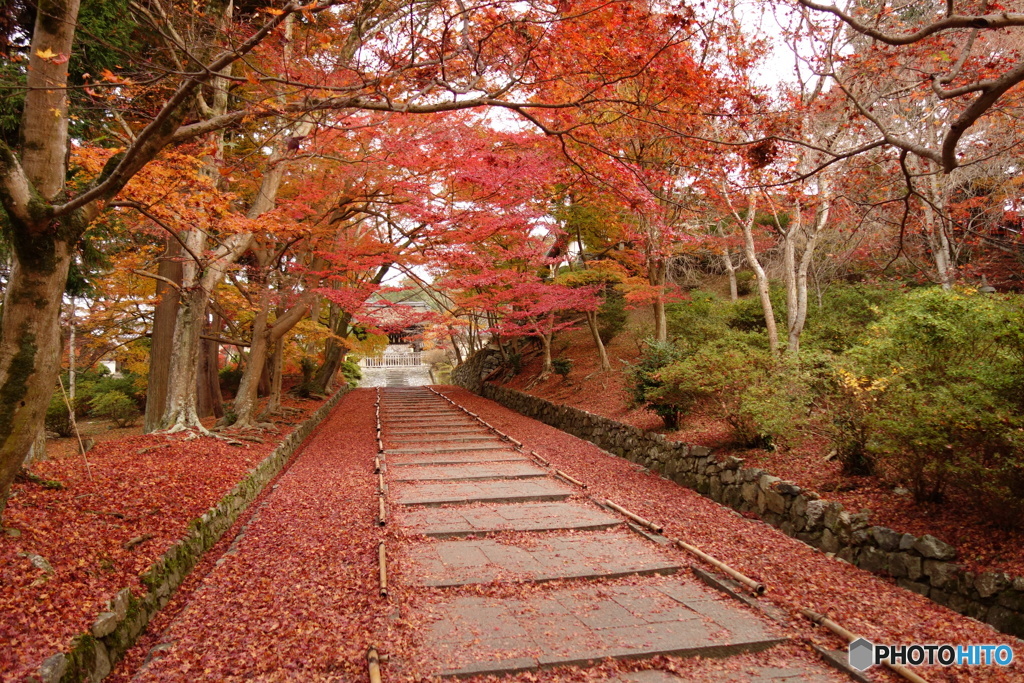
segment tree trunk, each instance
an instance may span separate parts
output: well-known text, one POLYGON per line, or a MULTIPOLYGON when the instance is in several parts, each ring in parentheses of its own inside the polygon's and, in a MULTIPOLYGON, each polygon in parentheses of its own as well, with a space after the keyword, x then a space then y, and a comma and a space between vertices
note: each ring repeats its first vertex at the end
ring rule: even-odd
MULTIPOLYGON (((164 281, 156 280, 156 295, 158 300, 154 312, 154 320, 152 329, 146 407, 143 432, 150 433, 158 428, 166 406, 169 371, 174 329, 179 301, 179 290, 164 281)), ((168 235, 166 249, 159 262, 157 274, 179 285, 182 280, 182 265, 179 259, 182 252, 180 244, 168 235)))
POLYGON ((668 340, 667 327, 667 317, 665 307, 665 295, 664 288, 667 281, 667 263, 662 259, 650 259, 648 268, 649 272, 648 277, 650 284, 658 289, 653 306, 653 310, 655 321, 655 337, 657 341, 664 342, 668 340))
POLYGON ((46 431, 44 425, 38 430, 35 438, 22 465, 23 469, 28 470, 33 463, 46 461, 48 459, 46 448, 46 431))
POLYGON ((730 299, 734 302, 738 300, 738 284, 736 274, 736 269, 733 263, 730 250, 727 247, 722 254, 723 262, 728 274, 730 290, 730 299))
POLYGON ((270 361, 268 365, 271 371, 271 389, 267 407, 264 414, 269 415, 278 414, 281 410, 281 401, 283 380, 284 354, 284 343, 280 339, 274 343, 270 361))
POLYGON ((197 411, 196 394, 198 365, 201 336, 208 299, 206 292, 200 287, 192 287, 180 299, 172 342, 172 349, 169 367, 168 399, 160 427, 173 432, 188 429, 206 430, 201 425, 197 411))
MULTIPOLYGON (((202 339, 200 343, 200 363, 198 372, 197 393, 197 413, 202 418, 213 416, 220 419, 224 414, 223 399, 220 388, 219 367, 219 343, 210 339, 202 339)), ((211 322, 204 327, 213 336, 219 335, 222 323, 219 315, 214 313, 211 322)))
POLYGON ((612 370, 605 346, 600 337, 597 314, 597 311, 586 311, 586 317, 599 357, 602 371, 608 371, 612 370))
POLYGON ((778 354, 778 335, 774 312, 770 297, 770 285, 766 274, 757 257, 753 234, 753 226, 756 214, 753 196, 751 196, 747 217, 741 221, 744 237, 744 250, 747 262, 754 271, 764 315, 771 354, 774 356, 778 354))
POLYGON ((253 324, 251 344, 246 365, 233 406, 236 419, 234 426, 244 428, 253 426, 259 387, 263 380, 266 357, 268 352, 267 325, 270 308, 270 288, 265 282, 261 292, 258 310, 253 324))
POLYGON ((69 244, 42 233, 32 246, 22 245, 20 251, 33 253, 21 258, 15 253, 3 301, 3 317, 0 329, 0 516, 5 508, 10 486, 44 423, 45 415, 61 364, 60 307, 71 259, 69 244))

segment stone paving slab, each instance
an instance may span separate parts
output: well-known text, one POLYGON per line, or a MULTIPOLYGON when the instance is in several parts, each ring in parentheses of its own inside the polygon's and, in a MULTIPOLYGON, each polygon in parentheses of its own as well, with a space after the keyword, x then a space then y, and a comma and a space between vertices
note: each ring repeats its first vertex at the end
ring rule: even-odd
POLYGON ((387 459, 387 463, 396 467, 426 465, 453 465, 469 463, 524 462, 532 463, 533 461, 516 451, 510 450, 491 450, 487 451, 443 453, 392 454, 387 459))
POLYGON ((384 429, 385 433, 389 435, 403 436, 410 435, 471 435, 490 434, 492 433, 483 426, 459 428, 405 428, 394 425, 386 425, 384 429))
POLYGON ((419 465, 402 467, 391 475, 391 479, 396 482, 409 481, 455 481, 485 479, 519 479, 543 477, 547 476, 547 471, 528 462, 500 462, 496 463, 470 463, 454 465, 419 465))
POLYGON ((454 444, 473 443, 499 443, 507 445, 507 442, 495 436, 482 432, 478 432, 474 434, 461 435, 448 433, 431 435, 416 434, 401 435, 410 437, 412 438, 395 438, 395 435, 389 433, 386 437, 389 442, 397 444, 402 443, 406 444, 411 443, 450 443, 454 444))
POLYGON ((385 454, 404 454, 427 453, 443 453, 469 451, 502 450, 510 448, 507 443, 499 441, 492 444, 483 444, 461 445, 455 444, 447 446, 411 448, 403 448, 385 449, 385 454))
POLYGON ((394 487, 392 498, 396 504, 406 506, 418 505, 435 506, 450 504, 464 504, 480 502, 491 502, 548 501, 563 500, 573 494, 572 490, 550 480, 514 480, 508 481, 498 480, 496 481, 475 481, 444 483, 400 484, 394 487))
POLYGON ((447 418, 441 419, 418 418, 414 419, 407 419, 399 421, 393 421, 389 423, 382 423, 383 429, 390 432, 393 429, 405 428, 410 430, 425 429, 469 429, 474 428, 479 429, 483 428, 480 423, 470 418, 462 419, 457 419, 447 418))
POLYGON ((398 522, 407 532, 439 538, 447 538, 503 531, 601 530, 623 524, 621 519, 607 514, 595 508, 569 503, 523 503, 490 505, 468 508, 425 509, 401 512, 398 522))
POLYGON ((724 657, 743 652, 761 651, 786 640, 741 608, 714 597, 692 581, 677 580, 673 596, 661 590, 659 584, 603 585, 588 583, 572 588, 541 592, 519 599, 499 599, 471 596, 455 596, 432 607, 432 612, 441 616, 424 631, 424 649, 435 657, 435 674, 442 676, 461 676, 489 673, 503 673, 563 665, 580 665, 608 658, 647 658, 660 655, 724 657), (679 602, 678 595, 687 595, 687 602, 679 602))
POLYGON ((418 585, 441 587, 491 582, 496 580, 541 582, 559 579, 584 579, 613 578, 634 574, 672 573, 680 569, 677 564, 665 560, 652 546, 626 531, 610 530, 591 534, 552 536, 536 539, 527 545, 522 539, 515 544, 487 539, 445 541, 417 547, 409 554, 418 585))

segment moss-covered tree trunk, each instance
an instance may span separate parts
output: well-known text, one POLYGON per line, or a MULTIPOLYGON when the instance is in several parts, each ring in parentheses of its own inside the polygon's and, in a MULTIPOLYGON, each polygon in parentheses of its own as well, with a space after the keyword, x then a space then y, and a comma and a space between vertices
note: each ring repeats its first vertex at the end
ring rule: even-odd
POLYGON ((6 505, 9 488, 29 451, 43 422, 61 364, 60 309, 71 258, 71 249, 66 241, 57 239, 45 228, 31 246, 22 245, 16 250, 3 302, 3 319, 0 328, 0 515, 6 505))

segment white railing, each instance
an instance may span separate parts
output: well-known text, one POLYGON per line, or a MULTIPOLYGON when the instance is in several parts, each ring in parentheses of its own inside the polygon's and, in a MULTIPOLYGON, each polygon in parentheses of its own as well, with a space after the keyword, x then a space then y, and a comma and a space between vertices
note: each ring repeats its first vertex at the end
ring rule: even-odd
POLYGON ((415 352, 404 354, 387 354, 377 357, 370 357, 364 358, 360 361, 361 367, 372 368, 416 367, 421 365, 421 353, 415 352))

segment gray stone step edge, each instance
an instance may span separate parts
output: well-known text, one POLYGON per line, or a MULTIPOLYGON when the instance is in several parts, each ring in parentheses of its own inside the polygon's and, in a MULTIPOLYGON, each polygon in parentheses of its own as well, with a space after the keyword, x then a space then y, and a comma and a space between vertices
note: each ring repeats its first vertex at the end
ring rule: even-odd
POLYGON ((739 512, 751 513, 792 537, 869 572, 892 577, 899 586, 922 595, 957 612, 987 623, 1000 632, 1024 638, 1024 577, 991 571, 973 574, 954 562, 956 549, 928 534, 919 537, 868 523, 868 515, 848 513, 840 503, 821 499, 818 494, 757 468, 743 467, 742 458, 716 458, 709 449, 667 439, 663 435, 633 427, 571 406, 555 404, 519 391, 481 380, 488 368, 497 367, 494 350, 484 349, 458 367, 452 375, 452 382, 521 414, 592 443, 610 453, 622 457, 739 512))
POLYGON ((35 673, 24 680, 34 683, 68 683, 82 681, 100 681, 110 673, 113 666, 135 642, 148 623, 167 602, 205 553, 212 547, 276 476, 304 442, 350 389, 342 388, 334 394, 260 462, 215 505, 202 515, 190 522, 184 536, 177 541, 140 576, 140 581, 149 590, 140 598, 135 598, 129 588, 124 588, 110 601, 109 610, 99 613, 90 632, 75 636, 68 651, 56 653, 45 659, 35 673))

